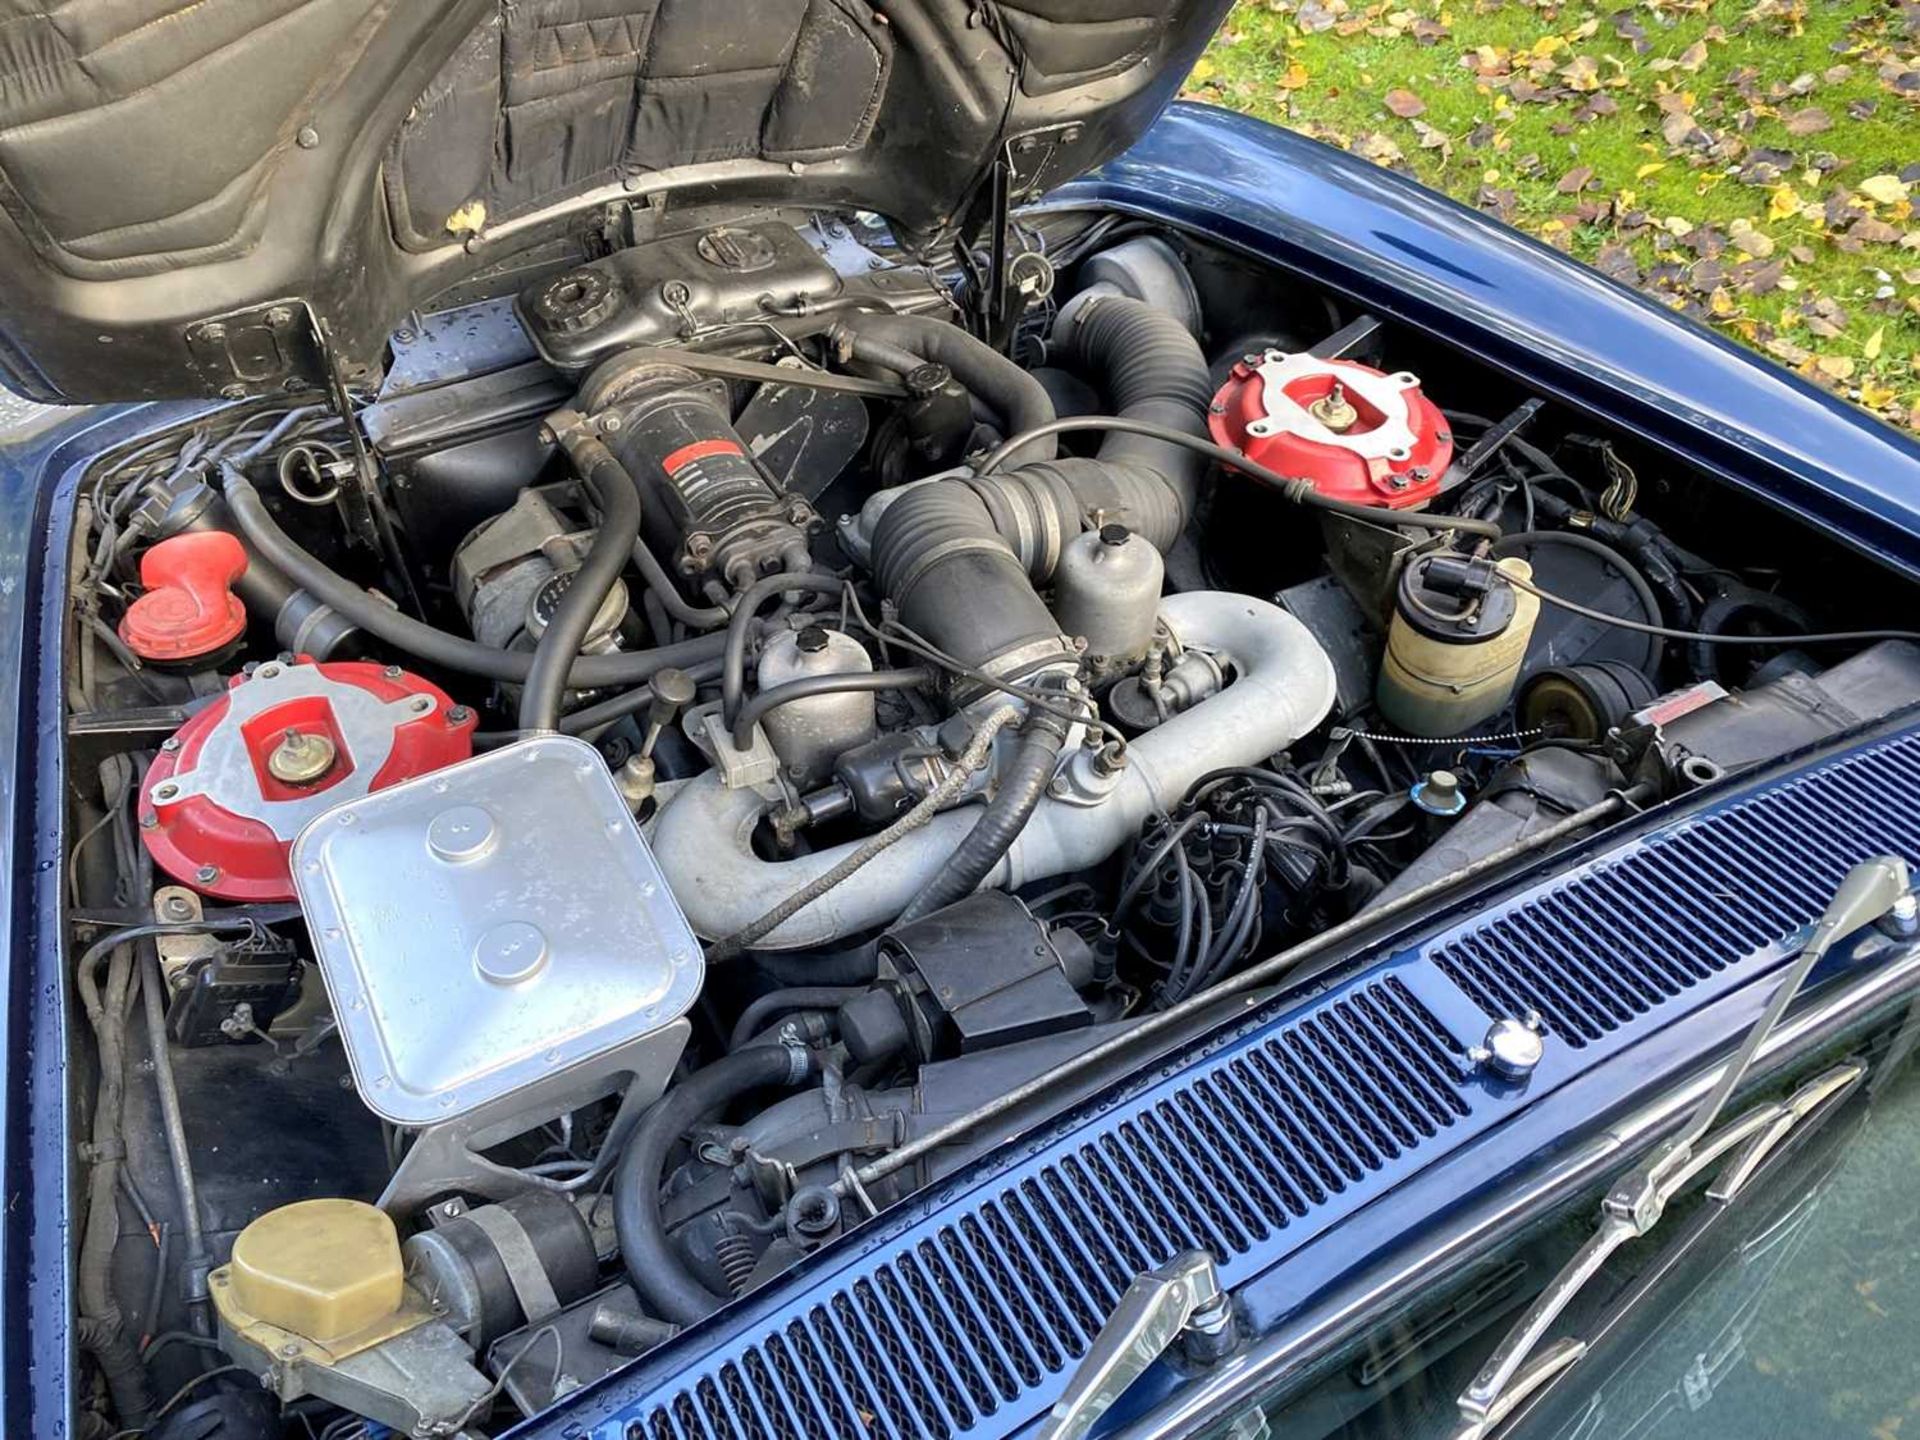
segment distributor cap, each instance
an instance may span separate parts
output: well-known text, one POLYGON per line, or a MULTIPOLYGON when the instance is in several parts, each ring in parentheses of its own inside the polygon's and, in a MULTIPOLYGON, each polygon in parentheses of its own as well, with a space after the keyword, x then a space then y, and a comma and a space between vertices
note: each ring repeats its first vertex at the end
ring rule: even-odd
POLYGON ((1356 362, 1271 350, 1239 361, 1211 403, 1208 426, 1214 440, 1285 476, 1304 479, 1321 493, 1347 502, 1400 509, 1423 505, 1438 493, 1453 450, 1451 430, 1440 410, 1421 392, 1419 378, 1407 372, 1387 373, 1356 362))

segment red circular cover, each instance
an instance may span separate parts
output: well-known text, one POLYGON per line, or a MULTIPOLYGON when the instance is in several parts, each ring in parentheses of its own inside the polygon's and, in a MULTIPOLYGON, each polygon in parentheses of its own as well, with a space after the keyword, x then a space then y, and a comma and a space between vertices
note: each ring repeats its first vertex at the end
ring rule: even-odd
POLYGON ((249 560, 237 537, 222 531, 185 533, 156 543, 144 554, 139 574, 146 591, 130 605, 117 630, 123 640, 141 658, 162 663, 192 659, 218 651, 243 634, 247 620, 243 605, 229 588, 244 574, 249 560))
POLYGON ((476 716, 426 680, 396 668, 361 662, 302 662, 272 662, 231 680, 228 693, 183 724, 149 769, 140 798, 140 835, 159 867, 202 893, 236 901, 277 901, 295 898, 287 858, 293 839, 314 816, 347 801, 470 757, 476 716), (275 777, 267 762, 289 733, 322 737, 335 748, 332 767, 308 784, 292 784, 275 777))
POLYGON ((1319 492, 1342 501, 1399 509, 1422 505, 1437 493, 1453 452, 1451 429, 1441 412, 1420 390, 1417 378, 1404 372, 1389 374, 1355 362, 1272 351, 1238 362, 1210 406, 1209 428, 1214 440, 1287 477, 1305 479, 1319 492), (1352 422, 1337 430, 1325 424, 1312 407, 1333 395, 1336 385, 1353 413, 1352 422))

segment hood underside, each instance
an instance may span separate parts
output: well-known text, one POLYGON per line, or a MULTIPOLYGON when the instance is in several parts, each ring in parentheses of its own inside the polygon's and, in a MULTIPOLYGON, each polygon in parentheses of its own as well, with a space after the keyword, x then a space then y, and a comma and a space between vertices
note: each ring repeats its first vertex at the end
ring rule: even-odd
POLYGON ((0 0, 0 365, 13 387, 41 399, 91 401, 247 393, 368 380, 398 319, 445 296, 516 290, 534 266, 577 260, 586 232, 635 234, 692 207, 785 205, 874 209, 908 235, 931 239, 966 223, 997 160, 1015 197, 1056 185, 1124 148, 1159 112, 1224 12, 1225 0, 441 0, 0 0))

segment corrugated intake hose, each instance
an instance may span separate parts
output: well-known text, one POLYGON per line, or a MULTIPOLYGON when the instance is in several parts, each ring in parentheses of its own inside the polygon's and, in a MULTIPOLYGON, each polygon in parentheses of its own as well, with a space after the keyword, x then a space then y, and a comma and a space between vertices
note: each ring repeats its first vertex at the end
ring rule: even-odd
POLYGON ((897 924, 919 919, 971 894, 1002 859, 1027 824, 1047 790, 1070 727, 1050 710, 1030 710, 1007 774, 1000 780, 998 789, 947 863, 899 916, 897 924))
MULTIPOLYGON (((880 589, 899 607, 904 623, 977 668, 1023 653, 1045 664, 1044 646, 1060 629, 1032 587, 1050 577, 1064 545, 1094 519, 1125 524, 1164 551, 1185 526, 1205 458, 1164 441, 1118 432, 1108 435, 1095 459, 1035 460, 1009 472, 906 487, 888 502, 873 526, 872 567, 880 589)), ((1055 345, 1096 375, 1119 414, 1203 436, 1211 388, 1207 365, 1198 344, 1176 319, 1130 298, 1102 294, 1068 307, 1055 327, 1055 345)))
POLYGON ((941 483, 910 488, 880 516, 872 545, 872 567, 877 587, 897 606, 903 623, 970 666, 985 669, 1000 661, 1054 641, 1054 657, 1061 655, 1060 628, 980 496, 965 484, 941 483))
MULTIPOLYGON (((1029 459, 1012 470, 962 481, 981 497, 997 526, 1038 583, 1050 577, 1062 546, 1094 521, 1123 524, 1164 551, 1176 541, 1192 511, 1206 457, 1162 440, 1116 431, 1106 435, 1095 458, 1029 459)), ((1196 341, 1174 317, 1124 296, 1096 295, 1065 308, 1053 331, 1053 347, 1096 381, 1116 415, 1204 437, 1212 387, 1206 360, 1196 341)))
POLYGON ((652 1314, 680 1324, 694 1324, 731 1298, 712 1292, 689 1270, 667 1234, 661 1208, 661 1189, 667 1158, 673 1146, 691 1125, 744 1095, 769 1086, 796 1086, 819 1074, 818 1059, 808 1051, 766 1044, 737 1051, 695 1072, 656 1101, 642 1116, 621 1158, 613 1183, 614 1219, 622 1261, 635 1288, 652 1314))

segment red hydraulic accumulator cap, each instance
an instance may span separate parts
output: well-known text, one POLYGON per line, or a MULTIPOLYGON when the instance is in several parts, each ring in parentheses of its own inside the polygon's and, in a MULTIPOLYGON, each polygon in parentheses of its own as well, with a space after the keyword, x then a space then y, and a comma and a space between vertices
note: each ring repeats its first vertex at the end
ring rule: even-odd
POLYGON ((120 636, 141 659, 162 663, 190 660, 219 651, 239 637, 247 626, 244 606, 229 588, 244 574, 249 561, 238 539, 222 531, 182 534, 153 545, 142 558, 139 575, 146 592, 133 602, 117 628, 120 636))
POLYGON ((1438 493, 1453 452, 1451 430, 1440 410, 1420 391, 1418 378, 1406 371, 1391 374, 1351 361, 1269 350, 1238 362, 1210 406, 1209 430, 1216 441, 1285 476, 1303 479, 1324 495, 1347 502, 1398 509, 1424 505, 1438 493))

